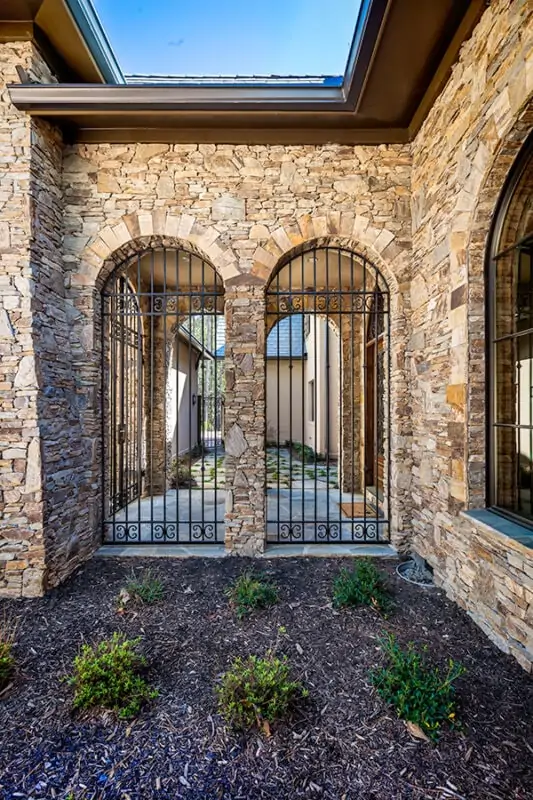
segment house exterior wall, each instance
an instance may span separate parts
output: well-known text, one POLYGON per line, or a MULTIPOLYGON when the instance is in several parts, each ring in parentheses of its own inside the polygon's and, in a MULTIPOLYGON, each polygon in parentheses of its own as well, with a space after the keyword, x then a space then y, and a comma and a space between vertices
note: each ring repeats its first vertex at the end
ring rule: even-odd
MULTIPOLYGON (((305 367, 306 400, 308 396, 308 385, 310 380, 315 380, 315 420, 311 421, 308 406, 305 412, 305 443, 318 453, 325 454, 328 449, 328 424, 329 426, 329 457, 337 457, 339 452, 339 409, 341 401, 339 387, 340 361, 339 354, 339 337, 333 325, 329 324, 329 331, 326 335, 327 320, 322 317, 311 315, 310 330, 306 342, 308 357, 305 367), (329 351, 329 360, 326 356, 326 347, 329 351)), ((349 404, 351 398, 347 397, 345 401, 349 404)))
POLYGON ((533 552, 460 516, 463 509, 484 507, 486 466, 485 427, 484 255, 497 198, 521 143, 532 126, 530 103, 533 92, 533 6, 526 0, 492 2, 461 52, 450 78, 413 143, 412 194, 413 247, 410 298, 412 310, 408 356, 412 375, 410 398, 413 419, 412 544, 434 566, 436 577, 450 596, 460 603, 503 649, 511 652, 529 670, 533 661, 533 552))
MULTIPOLYGON (((265 287, 278 265, 308 246, 341 245, 360 253, 381 270, 390 289, 391 394, 390 422, 392 537, 399 549, 415 548, 429 560, 440 583, 501 646, 530 668, 533 658, 532 618, 533 574, 531 550, 497 536, 461 515, 465 509, 483 506, 485 466, 484 421, 484 296, 483 261, 491 217, 510 165, 533 122, 528 102, 533 95, 533 9, 529 0, 493 0, 465 45, 446 85, 412 144, 380 146, 286 146, 131 144, 64 145, 57 130, 12 109, 4 86, 0 98, 2 181, 0 200, 0 344, 2 356, 2 524, 0 544, 1 592, 17 595, 37 594, 65 578, 98 545, 101 495, 100 292, 105 278, 122 260, 153 246, 185 247, 211 262, 224 282, 226 325, 226 387, 225 424, 227 498, 226 545, 233 553, 261 553, 265 538, 265 287)), ((47 70, 32 44, 0 44, 3 82, 16 81, 17 63, 32 73, 47 70)))
POLYGON ((171 401, 170 416, 172 431, 171 439, 172 443, 172 456, 184 454, 193 449, 198 443, 198 416, 199 406, 197 401, 193 406, 192 399, 194 394, 198 399, 198 370, 196 366, 198 358, 198 352, 187 344, 176 337, 172 355, 172 367, 167 382, 168 389, 171 401))
POLYGON ((302 393, 302 385, 305 362, 300 359, 293 359, 291 364, 289 359, 282 359, 268 358, 266 362, 266 388, 267 442, 278 442, 282 444, 290 440, 300 442, 304 441, 305 409, 305 397, 302 393))
MULTIPOLYGON (((72 306, 93 303, 93 317, 98 318, 98 288, 116 264, 153 244, 189 248, 214 265, 224 282, 226 325, 226 370, 225 425, 227 499, 226 546, 236 552, 261 553, 265 540, 264 506, 265 390, 265 329, 264 306, 266 286, 277 265, 303 248, 329 243, 342 244, 360 253, 384 272, 394 298, 397 352, 402 354, 406 335, 404 297, 398 285, 406 286, 410 229, 409 191, 410 173, 409 146, 351 147, 331 146, 263 146, 134 144, 130 145, 74 145, 64 149, 63 174, 65 204, 63 257, 72 306)), ((408 415, 396 416, 393 450, 397 466, 394 483, 397 537, 401 540, 408 515, 405 509, 409 499, 404 489, 409 471, 408 415)), ((393 402, 399 404, 407 389, 401 356, 394 367, 396 393, 393 402)), ((81 318, 72 338, 85 337, 85 324, 81 318)), ((99 487, 99 465, 94 466, 93 486, 99 487)), ((93 358, 98 359, 100 343, 93 339, 93 358)))

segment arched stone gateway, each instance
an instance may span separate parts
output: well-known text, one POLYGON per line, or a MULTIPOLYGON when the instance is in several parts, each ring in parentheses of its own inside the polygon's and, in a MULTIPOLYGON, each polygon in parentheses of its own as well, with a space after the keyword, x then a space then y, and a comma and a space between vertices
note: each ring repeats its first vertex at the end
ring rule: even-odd
POLYGON ((280 543, 383 542, 390 541, 390 474, 389 455, 390 433, 390 365, 389 320, 390 298, 388 288, 379 270, 362 255, 339 246, 307 247, 285 260, 273 274, 266 291, 267 479, 267 541, 280 543))
MULTIPOLYGON (((271 268, 254 263, 249 272, 237 265, 235 253, 219 236, 217 231, 202 226, 190 215, 130 214, 103 230, 82 252, 79 269, 72 275, 71 296, 81 313, 71 329, 75 352, 82 353, 76 342, 94 347, 92 360, 86 350, 79 364, 81 374, 86 374, 90 360, 97 361, 105 354, 101 348, 100 292, 125 265, 132 264, 144 253, 179 251, 214 267, 224 288, 225 325, 223 350, 225 402, 223 412, 225 459, 217 474, 217 491, 224 492, 225 508, 217 511, 217 541, 224 540, 228 551, 252 554, 262 552, 265 544, 265 489, 267 478, 264 468, 265 392, 264 326, 266 277, 299 253, 326 246, 352 249, 377 267, 390 285, 391 332, 398 330, 396 353, 391 365, 391 403, 393 408, 402 392, 401 352, 404 346, 403 308, 399 300, 397 280, 384 256, 390 256, 399 277, 405 269, 405 248, 395 246, 393 234, 372 226, 361 217, 332 215, 324 218, 302 217, 300 235, 292 234, 291 246, 271 268), (303 239, 302 230, 323 233, 319 238, 303 239), (338 234, 339 223, 352 234, 349 239, 338 234), (356 240, 353 235, 355 229, 361 232, 362 240, 356 240), (325 235, 329 230, 337 235, 325 235)), ((389 531, 394 534, 403 527, 403 497, 407 482, 401 476, 408 468, 406 443, 408 420, 404 419, 390 425, 389 448, 398 468, 389 473, 390 498, 395 498, 389 531)), ((109 495, 107 485, 94 494, 95 536, 107 518, 101 498, 109 495)), ((276 232, 265 245, 270 251, 279 252, 280 233, 276 232)), ((172 529, 157 529, 159 541, 171 541, 172 529)), ((102 425, 100 409, 93 406, 93 430, 102 425)), ((159 497, 168 483, 168 476, 156 487, 159 497)), ((95 453, 106 462, 96 436, 95 453)), ((155 429, 164 427, 156 408, 155 429)), ((145 476, 142 483, 146 496, 150 480, 145 476)), ((93 485, 99 486, 100 476, 95 470, 93 485)), ((135 542, 137 533, 131 527, 131 541, 135 542)), ((92 367, 89 382, 95 384, 92 367)))
POLYGON ((191 251, 155 245, 126 259, 109 274, 102 288, 102 507, 103 542, 126 544, 211 544, 224 541, 224 515, 223 402, 224 298, 221 278, 209 263, 191 251))

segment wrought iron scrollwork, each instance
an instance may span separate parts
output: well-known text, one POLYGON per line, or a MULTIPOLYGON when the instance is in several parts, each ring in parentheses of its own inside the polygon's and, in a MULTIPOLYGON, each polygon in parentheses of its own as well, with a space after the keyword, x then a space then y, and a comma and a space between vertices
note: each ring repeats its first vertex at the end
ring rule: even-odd
POLYGON ((339 523, 322 523, 317 525, 317 539, 324 541, 339 541, 341 537, 341 532, 339 523))
POLYGON ((114 525, 114 538, 118 541, 125 542, 140 541, 139 526, 137 523, 133 524, 119 523, 114 525))
POLYGON ((303 539, 303 528, 301 523, 284 523, 280 525, 280 538, 285 540, 303 539))
POLYGON ((154 540, 159 541, 171 541, 175 542, 178 540, 177 527, 175 524, 170 524, 161 522, 161 523, 154 524, 153 528, 154 534, 154 540))
POLYGON ((215 541, 215 527, 213 523, 209 523, 205 524, 196 523, 192 525, 192 539, 196 541, 215 541))
POLYGON ((378 541, 378 524, 375 522, 356 522, 353 527, 353 539, 360 541, 378 541))

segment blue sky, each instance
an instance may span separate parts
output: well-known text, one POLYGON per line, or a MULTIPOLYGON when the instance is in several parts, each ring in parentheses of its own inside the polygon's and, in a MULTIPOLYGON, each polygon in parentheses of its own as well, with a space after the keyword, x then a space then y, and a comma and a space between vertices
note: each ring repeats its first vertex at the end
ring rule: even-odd
POLYGON ((343 74, 361 0, 243 0, 92 0, 123 71, 129 73, 204 75, 226 74, 339 75, 343 74))

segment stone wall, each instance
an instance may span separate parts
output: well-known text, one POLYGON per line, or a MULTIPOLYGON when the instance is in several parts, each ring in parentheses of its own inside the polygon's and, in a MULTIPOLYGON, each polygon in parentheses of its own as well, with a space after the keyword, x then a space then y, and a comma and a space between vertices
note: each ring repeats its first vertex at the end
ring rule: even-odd
MULTIPOLYGON (((357 147, 330 146, 314 147, 137 144, 133 145, 80 145, 64 148, 63 179, 65 205, 63 254, 70 302, 80 312, 71 331, 71 348, 80 355, 78 384, 81 395, 92 388, 97 395, 96 375, 87 366, 99 363, 99 291, 107 274, 126 258, 153 246, 181 247, 195 252, 213 265, 225 284, 227 397, 225 405, 227 506, 226 515, 226 544, 233 552, 258 553, 265 547, 264 450, 265 416, 264 377, 264 297, 266 285, 276 266, 300 250, 315 245, 340 244, 359 252, 382 271, 390 287, 393 306, 391 340, 394 344, 392 404, 397 413, 390 447, 396 467, 393 474, 394 535, 400 542, 408 519, 409 419, 405 406, 406 383, 402 357, 405 346, 405 297, 399 286, 406 287, 410 230, 409 194, 410 156, 407 146, 357 147), (85 363, 81 353, 81 341, 85 343, 85 363)), ((99 461, 95 461, 91 484, 93 495, 86 500, 98 516, 101 502, 99 461)))
POLYGON ((39 375, 35 357, 35 332, 38 309, 32 297, 35 286, 32 216, 38 217, 34 187, 34 143, 39 142, 39 130, 25 114, 19 112, 9 104, 6 84, 18 80, 15 65, 20 65, 36 78, 44 67, 39 55, 30 43, 0 44, 0 288, 0 418, 1 482, 0 509, 2 521, 0 540, 0 592, 14 595, 41 593, 44 584, 43 495, 41 464, 41 438, 38 422, 39 375))
POLYGON ((446 589, 500 644, 529 666, 533 663, 532 551, 522 547, 518 556, 511 541, 492 536, 459 516, 461 510, 485 505, 485 420, 484 259, 491 220, 499 194, 519 146, 532 126, 528 104, 533 92, 533 8, 528 0, 495 0, 485 12, 471 38, 464 45, 449 80, 413 143, 412 198, 413 231, 412 278, 410 289, 412 310, 409 355, 413 420, 413 546, 429 560, 446 589))

